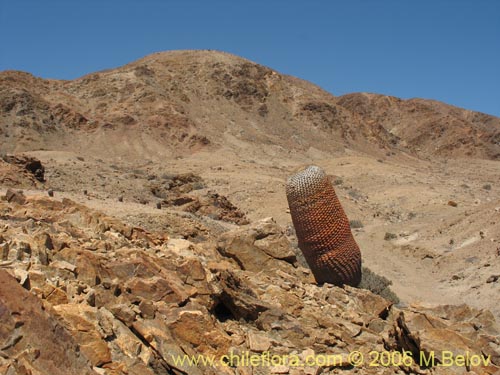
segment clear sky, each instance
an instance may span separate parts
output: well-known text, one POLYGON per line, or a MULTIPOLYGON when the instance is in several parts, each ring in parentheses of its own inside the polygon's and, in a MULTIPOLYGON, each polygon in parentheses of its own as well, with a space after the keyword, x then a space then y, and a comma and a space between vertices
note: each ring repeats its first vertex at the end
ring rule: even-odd
POLYGON ((247 0, 171 0, 0 0, 0 70, 13 69, 27 71, 44 78, 72 79, 94 71, 120 66, 154 52, 181 49, 213 49, 231 52, 282 72, 312 81, 337 96, 351 92, 373 92, 406 98, 417 97, 436 99, 458 106, 500 116, 500 0, 321 0, 247 0))

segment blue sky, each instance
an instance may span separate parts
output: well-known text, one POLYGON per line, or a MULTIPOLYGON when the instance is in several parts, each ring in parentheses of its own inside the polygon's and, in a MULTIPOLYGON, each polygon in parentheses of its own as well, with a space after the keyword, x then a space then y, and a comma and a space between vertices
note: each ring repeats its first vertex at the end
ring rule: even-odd
POLYGON ((120 66, 154 52, 181 49, 215 49, 233 53, 278 70, 313 82, 336 95, 352 92, 373 92, 407 98, 418 97, 435 99, 466 108, 500 116, 500 1, 494 0, 369 0, 333 1, 255 0, 249 1, 227 0, 170 0, 81 0, 0 0, 0 70, 13 69, 27 71, 44 78, 72 79, 94 71, 120 66))

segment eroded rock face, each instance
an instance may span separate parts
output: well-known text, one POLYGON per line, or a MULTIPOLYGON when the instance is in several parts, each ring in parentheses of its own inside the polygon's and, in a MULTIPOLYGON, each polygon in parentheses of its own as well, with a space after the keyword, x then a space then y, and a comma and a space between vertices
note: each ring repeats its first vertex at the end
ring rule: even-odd
POLYGON ((92 368, 91 363, 85 353, 80 351, 78 337, 74 337, 65 329, 55 316, 54 311, 49 305, 44 305, 43 301, 30 293, 19 284, 17 280, 4 270, 0 270, 0 335, 2 356, 0 360, 0 372, 4 374, 65 374, 70 373, 97 374, 92 368))
POLYGON ((279 269, 294 273, 297 262, 296 256, 289 243, 282 229, 276 224, 272 218, 267 218, 248 226, 238 228, 223 234, 219 239, 217 247, 220 253, 226 257, 234 259, 237 264, 244 270, 256 272, 262 271, 267 272, 273 272, 279 269))
POLYGON ((28 187, 33 187, 38 186, 45 181, 45 169, 40 160, 30 156, 22 155, 5 155, 0 157, 0 183, 5 186, 28 187))
POLYGON ((419 305, 415 305, 404 311, 393 310, 395 323, 390 334, 395 340, 395 348, 410 351, 416 356, 424 352, 427 356, 433 355, 438 363, 444 364, 448 361, 446 352, 451 352, 455 355, 467 356, 467 352, 472 353, 481 353, 488 358, 493 366, 487 366, 491 372, 500 362, 500 332, 491 313, 487 311, 477 311, 470 308, 466 305, 429 307, 419 305))
POLYGON ((157 181, 151 184, 150 189, 151 193, 157 198, 163 199, 159 202, 159 207, 170 207, 194 214, 200 217, 207 217, 214 220, 219 220, 240 225, 248 224, 249 222, 244 213, 233 204, 226 197, 215 192, 210 191, 200 194, 199 190, 205 188, 205 184, 201 177, 192 173, 172 175, 162 176, 162 181, 157 181))
POLYGON ((499 327, 490 313, 463 306, 428 307, 420 305, 400 309, 387 300, 366 290, 350 287, 340 288, 327 284, 317 286, 310 271, 299 265, 283 230, 270 218, 214 236, 196 244, 184 239, 177 239, 131 226, 70 201, 27 196, 22 204, 0 200, 0 354, 0 373, 11 374, 275 374, 333 374, 345 371, 367 374, 466 374, 494 374, 500 371, 499 327), (435 364, 426 368, 416 361, 385 367, 370 367, 373 353, 400 353, 406 351, 416 358, 419 353, 435 353, 435 364), (438 367, 446 361, 442 351, 451 351, 458 355, 468 352, 490 358, 488 363, 475 366, 438 367), (352 366, 348 354, 359 350, 366 358, 358 370, 352 366), (262 362, 267 352, 281 357, 281 363, 262 362), (252 367, 241 358, 260 358, 261 365, 252 367), (325 363, 327 356, 335 356, 335 363, 325 363))

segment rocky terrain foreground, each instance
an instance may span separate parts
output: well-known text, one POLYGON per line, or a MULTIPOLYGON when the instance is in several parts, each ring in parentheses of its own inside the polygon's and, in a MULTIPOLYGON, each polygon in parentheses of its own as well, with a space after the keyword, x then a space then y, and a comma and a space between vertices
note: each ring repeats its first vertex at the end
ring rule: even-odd
MULTIPOLYGON (((458 373, 494 374, 500 372, 499 327, 490 311, 472 309, 465 305, 432 307, 420 304, 401 308, 367 290, 348 287, 316 286, 308 268, 300 266, 294 250, 281 227, 270 218, 239 227, 221 230, 221 234, 195 242, 129 225, 66 198, 59 199, 37 194, 29 196, 9 189, 0 204, 0 242, 1 252, 0 289, 1 339, 0 373, 10 374, 323 374, 344 372, 375 374, 445 374, 458 373), (255 355, 263 362, 253 368, 244 362, 218 361, 231 353, 242 358, 255 355), (446 352, 451 352, 455 357, 475 355, 478 362, 450 362, 446 352), (190 363, 185 358, 195 358, 216 359, 213 363, 190 363), (268 351, 273 361, 262 359, 268 351)), ((180 222, 194 219, 178 214, 175 220, 180 222)))
POLYGON ((211 51, 177 51, 154 54, 122 67, 94 73, 72 81, 44 80, 23 72, 0 72, 0 374, 338 374, 500 374, 500 119, 425 99, 404 100, 382 95, 362 93, 336 97, 311 84, 232 55, 211 51), (360 288, 317 285, 299 250, 285 195, 286 177, 311 163, 323 168, 332 182, 362 253, 364 272, 360 288))

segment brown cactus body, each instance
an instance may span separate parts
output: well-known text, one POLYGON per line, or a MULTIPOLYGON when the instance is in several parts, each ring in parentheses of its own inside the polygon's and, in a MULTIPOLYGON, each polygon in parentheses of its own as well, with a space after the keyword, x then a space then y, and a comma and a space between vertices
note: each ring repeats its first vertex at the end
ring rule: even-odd
POLYGON ((331 183, 325 173, 319 167, 311 166, 290 177, 287 182, 286 190, 289 207, 298 240, 298 244, 318 283, 329 283, 337 285, 347 284, 354 286, 358 285, 361 279, 361 255, 360 250, 351 232, 348 220, 331 183))

